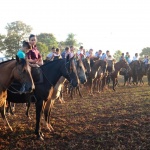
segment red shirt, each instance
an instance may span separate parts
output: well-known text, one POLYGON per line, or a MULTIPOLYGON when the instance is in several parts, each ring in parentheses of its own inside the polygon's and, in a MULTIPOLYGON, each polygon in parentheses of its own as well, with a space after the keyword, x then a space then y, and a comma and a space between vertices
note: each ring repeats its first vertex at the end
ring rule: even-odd
POLYGON ((32 60, 41 58, 40 52, 38 50, 36 46, 35 46, 31 49, 33 50, 30 50, 27 54, 26 52, 27 56, 28 59, 32 59, 32 60))

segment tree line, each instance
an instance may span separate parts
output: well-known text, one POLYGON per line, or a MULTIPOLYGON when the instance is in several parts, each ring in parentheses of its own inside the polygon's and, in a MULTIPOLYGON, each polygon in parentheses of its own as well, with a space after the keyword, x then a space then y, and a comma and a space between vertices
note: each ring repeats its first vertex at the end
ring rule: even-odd
MULTIPOLYGON (((23 40, 27 40, 33 29, 32 27, 20 21, 16 21, 14 22, 8 23, 5 28, 7 32, 7 34, 5 35, 0 34, 0 52, 5 52, 5 56, 8 57, 15 57, 16 54, 19 48, 21 47, 22 43, 23 40)), ((41 33, 35 36, 37 36, 37 45, 38 49, 43 56, 45 58, 47 54, 51 51, 52 47, 58 48, 56 47, 59 47, 62 51, 66 46, 70 46, 73 45, 74 47, 78 47, 83 43, 78 43, 78 42, 75 38, 76 35, 72 33, 68 34, 68 36, 65 41, 57 41, 56 37, 51 33, 41 33)))
MULTIPOLYGON (((17 21, 9 23, 8 23, 5 28, 7 32, 7 34, 5 35, 0 34, 0 52, 5 52, 5 56, 8 57, 15 57, 16 54, 19 48, 21 47, 22 43, 23 40, 27 40, 33 29, 31 26, 27 25, 21 21, 17 21)), ((75 38, 75 34, 72 33, 68 34, 68 36, 65 41, 57 41, 56 37, 51 33, 41 33, 35 36, 37 36, 37 45, 38 49, 43 56, 45 58, 47 54, 51 51, 52 47, 59 47, 62 51, 66 46, 70 46, 72 45, 77 48, 82 45, 84 44, 80 42, 80 44, 75 38)), ((141 54, 140 52, 140 56, 146 55, 150 56, 150 47, 145 47, 147 48, 143 48, 141 54)), ((114 57, 117 61, 121 55, 121 50, 116 50, 114 57)))

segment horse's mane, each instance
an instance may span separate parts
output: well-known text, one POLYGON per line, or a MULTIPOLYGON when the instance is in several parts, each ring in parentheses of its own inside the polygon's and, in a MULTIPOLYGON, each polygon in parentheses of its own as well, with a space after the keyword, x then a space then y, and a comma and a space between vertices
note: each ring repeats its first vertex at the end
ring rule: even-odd
MULTIPOLYGON (((51 64, 51 65, 54 64, 58 63, 60 61, 66 61, 67 64, 67 59, 66 58, 64 59, 57 59, 52 61, 48 61, 40 67, 44 67, 51 64)), ((71 61, 75 58, 73 57, 68 60, 71 61)))
POLYGON ((13 59, 5 61, 4 61, 0 63, 0 65, 3 64, 7 63, 8 62, 15 60, 13 59))
POLYGON ((51 65, 54 64, 59 63, 57 62, 64 60, 62 59, 56 59, 58 60, 48 61, 46 63, 41 66, 42 67, 44 67, 51 64, 51 65))
MULTIPOLYGON (((22 66, 25 66, 27 63, 28 62, 24 59, 21 59, 21 62, 22 66)), ((4 61, 0 63, 0 65, 4 64, 8 62, 10 62, 15 60, 17 59, 12 59, 10 60, 4 61)))

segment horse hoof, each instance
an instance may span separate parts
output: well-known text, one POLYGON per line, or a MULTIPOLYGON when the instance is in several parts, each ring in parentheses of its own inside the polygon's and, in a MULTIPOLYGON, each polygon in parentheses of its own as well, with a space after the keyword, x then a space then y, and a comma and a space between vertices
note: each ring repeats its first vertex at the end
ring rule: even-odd
POLYGON ((13 132, 12 126, 11 128, 10 126, 10 131, 13 132))
POLYGON ((31 117, 29 116, 26 117, 30 120, 31 120, 31 117))
POLYGON ((44 138, 42 136, 38 136, 37 139, 37 140, 44 141, 44 138))
POLYGON ((43 138, 44 136, 44 135, 41 131, 40 134, 43 138))

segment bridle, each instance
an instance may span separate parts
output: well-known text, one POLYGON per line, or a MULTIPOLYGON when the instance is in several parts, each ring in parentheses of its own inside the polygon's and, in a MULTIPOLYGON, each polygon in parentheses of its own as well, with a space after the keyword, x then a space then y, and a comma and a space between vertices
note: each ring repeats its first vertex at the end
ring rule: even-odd
MULTIPOLYGON (((16 64, 13 70, 13 72, 15 68, 17 69, 19 77, 21 79, 21 82, 22 82, 22 88, 24 89, 25 88, 25 85, 26 83, 25 83, 25 78, 22 72, 24 71, 22 69, 19 69, 19 67, 17 66, 22 65, 17 62, 16 62, 16 64)), ((14 94, 22 94, 22 93, 26 93, 26 92, 24 92, 25 90, 23 90, 23 92, 22 92, 13 87, 11 84, 9 87, 6 87, 4 84, 0 83, 1 86, 4 87, 6 90, 10 91, 11 93, 14 93, 14 94), (9 87, 11 87, 14 91, 10 90, 9 87), (14 92, 15 91, 15 92, 14 92)))

